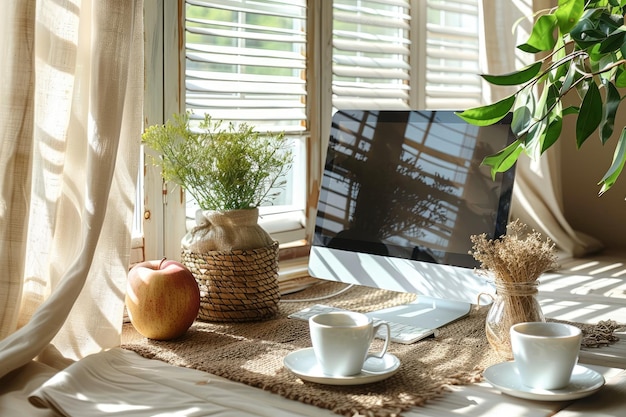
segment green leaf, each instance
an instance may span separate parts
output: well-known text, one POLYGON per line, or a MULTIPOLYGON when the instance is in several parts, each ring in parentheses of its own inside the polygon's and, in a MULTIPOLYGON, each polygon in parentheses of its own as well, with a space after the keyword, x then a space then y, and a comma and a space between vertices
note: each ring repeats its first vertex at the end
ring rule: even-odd
POLYGON ((561 115, 556 115, 551 120, 546 131, 545 137, 543 141, 541 149, 541 153, 543 153, 548 149, 559 139, 562 129, 563 123, 561 115))
POLYGON ((617 72, 617 67, 613 65, 618 59, 615 53, 609 53, 604 55, 599 62, 600 73, 599 73, 602 83, 613 80, 617 72))
POLYGON ((600 48, 601 44, 598 43, 593 46, 587 49, 589 56, 589 65, 593 73, 594 72, 599 72, 600 68, 599 62, 604 55, 600 52, 600 48))
POLYGON ((550 85, 543 88, 539 100, 535 100, 531 96, 530 99, 534 104, 536 101, 532 123, 528 130, 525 140, 525 151, 531 158, 535 159, 539 158, 542 152, 549 125, 550 114, 546 114, 551 108, 559 112, 561 109, 560 102, 557 102, 556 97, 558 91, 556 86, 550 85))
POLYGON ((539 120, 533 124, 531 128, 529 129, 524 142, 524 147, 525 151, 529 157, 534 160, 538 159, 541 155, 542 143, 545 136, 548 125, 548 121, 544 118, 539 120))
POLYGON ((620 66, 617 71, 615 78, 615 85, 617 88, 621 88, 626 87, 626 71, 625 71, 623 66, 620 66))
POLYGON ((578 148, 580 148, 586 139, 593 133, 600 123, 602 118, 602 99, 597 85, 591 80, 588 84, 588 89, 583 99, 577 120, 576 127, 576 140, 578 148))
POLYGON ((514 107, 511 125, 511 129, 516 136, 517 137, 521 137, 532 127, 533 117, 537 103, 532 89, 524 89, 519 92, 516 99, 514 107))
POLYGON ((570 66, 571 58, 566 60, 566 50, 563 38, 562 36, 557 36, 557 41, 555 45, 555 51, 552 57, 552 63, 560 62, 560 64, 551 70, 549 75, 550 77, 549 82, 558 82, 565 77, 568 70, 570 66))
POLYGON ((610 167, 598 184, 602 186, 599 195, 601 195, 613 186, 617 179, 621 173, 626 162, 626 128, 623 129, 617 144, 614 154, 612 163, 610 167))
POLYGON ((495 179, 496 174, 500 172, 504 172, 511 168, 514 165, 524 148, 523 142, 518 139, 504 149, 495 154, 485 157, 482 163, 484 165, 490 166, 492 179, 495 179))
POLYGON ((543 63, 539 61, 518 70, 510 73, 499 75, 489 75, 485 74, 481 76, 491 84, 504 86, 517 85, 524 83, 534 78, 539 72, 543 63))
POLYGON ((600 138, 603 144, 605 144, 611 136, 613 132, 615 119, 617 110, 621 101, 620 93, 615 86, 611 82, 604 80, 603 82, 606 87, 606 96, 605 105, 603 109, 602 119, 600 125, 600 138))
POLYGON ((580 112, 580 108, 576 106, 568 106, 563 110, 562 115, 565 116, 574 114, 578 114, 580 112))
POLYGON ((604 9, 598 20, 598 30, 604 34, 607 37, 614 33, 618 32, 623 24, 623 16, 618 14, 611 14, 608 10, 604 9))
POLYGON ((560 90, 560 94, 563 95, 568 92, 568 91, 572 86, 582 75, 577 70, 577 63, 575 60, 571 60, 562 86, 560 90))
POLYGON ((600 8, 587 10, 584 16, 576 26, 571 30, 570 35, 576 42, 581 49, 588 49, 590 56, 593 61, 599 61, 604 54, 614 52, 622 48, 624 37, 624 33, 626 29, 623 25, 624 19, 620 14, 611 14, 608 9, 604 6, 600 8))
POLYGON ((583 15, 573 28, 570 31, 570 36, 577 44, 581 49, 585 49, 596 44, 599 41, 606 37, 603 33, 598 30, 598 22, 603 10, 599 8, 586 9, 583 15))
POLYGON ((622 55, 622 57, 626 57, 626 44, 622 44, 620 47, 620 51, 622 55))
POLYGON ((533 27, 531 34, 526 43, 518 46, 518 49, 530 53, 535 53, 543 51, 551 51, 554 47, 556 43, 554 32, 557 26, 557 19, 555 15, 550 14, 539 17, 533 27))
POLYGON ((554 13, 556 17, 560 30, 562 34, 568 33, 576 24, 582 15, 584 10, 584 0, 559 0, 557 9, 554 13))
POLYGON ((512 106, 515 101, 516 93, 495 103, 488 105, 469 109, 462 112, 457 112, 456 114, 468 123, 479 126, 484 126, 491 125, 497 122, 507 115, 512 106))
POLYGON ((558 90, 556 86, 551 86, 548 100, 549 107, 552 109, 547 118, 547 126, 541 139, 541 144, 540 153, 542 154, 556 142, 560 136, 562 128, 562 115, 563 109, 558 90))
POLYGON ((613 52, 621 48, 623 44, 626 33, 620 30, 616 33, 609 35, 605 40, 600 43, 599 52, 602 54, 613 52))

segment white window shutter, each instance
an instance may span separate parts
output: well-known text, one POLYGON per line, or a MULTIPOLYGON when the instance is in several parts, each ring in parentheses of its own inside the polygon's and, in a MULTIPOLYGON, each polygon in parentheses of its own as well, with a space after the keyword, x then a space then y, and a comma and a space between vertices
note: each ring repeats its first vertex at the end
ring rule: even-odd
POLYGON ((262 1, 208 0, 186 0, 185 37, 186 69, 185 73, 186 107, 198 114, 208 113, 215 119, 236 122, 244 121, 256 127, 257 131, 283 131, 290 133, 303 131, 306 127, 306 55, 306 0, 266 0, 262 1))
POLYGON ((477 75, 479 71, 478 0, 333 0, 333 106, 340 109, 401 109, 406 108, 453 109, 470 107, 481 104, 481 83, 477 75))
POLYGON ((341 109, 397 109, 409 107, 410 74, 411 70, 409 60, 410 52, 410 4, 408 0, 389 0, 371 1, 349 0, 334 0, 333 5, 333 74, 332 99, 334 107, 341 109))
POLYGON ((464 109, 480 105, 482 97, 481 81, 478 75, 480 71, 478 22, 479 14, 478 0, 456 0, 452 1, 428 0, 427 5, 428 20, 426 27, 426 107, 430 109, 464 109))

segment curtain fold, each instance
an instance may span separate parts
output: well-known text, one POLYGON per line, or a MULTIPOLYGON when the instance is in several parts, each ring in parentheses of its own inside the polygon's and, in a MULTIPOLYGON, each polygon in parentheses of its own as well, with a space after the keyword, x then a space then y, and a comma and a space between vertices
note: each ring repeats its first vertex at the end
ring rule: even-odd
POLYGON ((14 331, 17 326, 25 261, 23 254, 25 249, 28 220, 27 216, 30 199, 30 173, 32 146, 31 140, 21 140, 32 137, 33 102, 32 89, 14 87, 32 84, 34 80, 33 61, 34 30, 33 25, 18 25, 14 22, 34 20, 35 11, 34 2, 11 1, 6 4, 0 18, 0 42, 3 46, 0 61, 0 71, 3 81, 0 85, 0 174, 1 181, 0 196, 0 266, 5 273, 0 275, 0 307, 2 311, 0 318, 0 339, 14 331))
POLYGON ((0 267, 8 273, 0 278, 0 377, 27 363, 38 355, 53 358, 76 359, 120 344, 126 276, 128 268, 142 125, 143 77, 143 1, 53 0, 9 0, 0 21, 0 41, 8 47, 0 64, 0 74, 7 82, 0 86, 0 128, 3 136, 0 151, 0 267))
MULTIPOLYGON (((569 255, 579 257, 598 251, 604 247, 599 240, 575 230, 569 225, 563 211, 560 171, 559 142, 551 148, 537 161, 532 161, 525 155, 521 156, 516 165, 516 177, 512 203, 511 218, 518 218, 530 227, 551 238, 561 251, 569 255)), ((535 12, 556 6, 556 0, 483 0, 481 8, 483 31, 482 42, 487 53, 483 67, 486 73, 499 74, 510 72, 534 61, 534 57, 518 50, 513 47, 526 41, 532 28, 532 22, 528 19, 519 20, 526 16, 532 16, 535 12)), ((515 87, 502 87, 490 88, 490 84, 484 84, 489 92, 486 96, 487 102, 494 102, 515 92, 515 87)))

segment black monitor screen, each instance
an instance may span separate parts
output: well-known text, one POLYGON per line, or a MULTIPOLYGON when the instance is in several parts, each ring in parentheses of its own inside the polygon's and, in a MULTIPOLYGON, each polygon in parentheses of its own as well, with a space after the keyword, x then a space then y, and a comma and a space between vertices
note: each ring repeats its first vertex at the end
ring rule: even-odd
POLYGON ((478 266, 469 252, 471 246, 470 235, 484 233, 492 238, 505 234, 514 177, 513 169, 492 179, 489 168, 481 165, 483 158, 505 147, 514 140, 508 119, 488 127, 479 127, 468 124, 451 111, 340 111, 334 114, 318 206, 314 245, 338 249, 466 267, 478 266))

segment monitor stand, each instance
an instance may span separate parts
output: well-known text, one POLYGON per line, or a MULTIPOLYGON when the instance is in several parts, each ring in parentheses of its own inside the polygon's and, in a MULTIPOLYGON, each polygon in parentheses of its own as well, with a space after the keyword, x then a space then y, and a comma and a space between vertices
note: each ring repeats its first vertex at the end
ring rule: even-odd
POLYGON ((420 295, 419 295, 416 300, 408 304, 388 308, 367 313, 370 317, 395 323, 400 323, 416 327, 435 330, 445 325, 468 315, 471 309, 471 304, 466 302, 446 300, 420 295))

